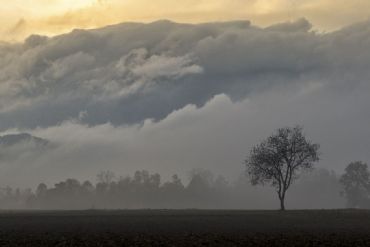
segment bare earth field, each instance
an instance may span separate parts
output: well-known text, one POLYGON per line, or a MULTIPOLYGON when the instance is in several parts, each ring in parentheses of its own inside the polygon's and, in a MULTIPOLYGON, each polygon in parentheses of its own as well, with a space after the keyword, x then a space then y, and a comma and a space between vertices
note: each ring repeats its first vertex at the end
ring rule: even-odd
POLYGON ((0 246, 159 246, 352 246, 370 246, 370 211, 356 210, 300 211, 279 212, 275 211, 249 211, 167 210, 136 210, 132 211, 66 211, 0 212, 0 246))

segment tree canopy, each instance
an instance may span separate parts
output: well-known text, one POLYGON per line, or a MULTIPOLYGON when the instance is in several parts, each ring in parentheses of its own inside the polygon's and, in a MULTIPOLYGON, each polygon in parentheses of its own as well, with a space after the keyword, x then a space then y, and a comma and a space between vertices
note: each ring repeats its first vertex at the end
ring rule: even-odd
POLYGON ((302 171, 313 169, 313 164, 319 160, 319 155, 318 151, 320 146, 306 139, 302 127, 298 126, 292 128, 287 127, 278 129, 275 133, 251 149, 250 155, 245 162, 247 168, 247 172, 251 179, 252 185, 262 184, 261 185, 269 184, 276 188, 280 202, 281 210, 285 210, 285 198, 286 192, 292 184, 295 179, 297 179, 302 171))

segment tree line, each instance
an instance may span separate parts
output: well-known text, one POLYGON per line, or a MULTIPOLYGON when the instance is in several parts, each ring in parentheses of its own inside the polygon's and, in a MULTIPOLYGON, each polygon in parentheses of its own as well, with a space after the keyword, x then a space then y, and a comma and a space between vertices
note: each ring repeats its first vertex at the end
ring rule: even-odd
POLYGON ((320 154, 319 150, 320 146, 307 139, 303 132, 303 128, 298 126, 293 128, 281 128, 265 140, 251 149, 250 153, 245 161, 246 169, 238 179, 230 184, 223 176, 215 176, 208 170, 197 169, 190 172, 188 182, 184 183, 178 175, 173 175, 169 181, 162 181, 161 175, 157 173, 151 173, 145 170, 137 171, 131 176, 117 176, 111 171, 103 171, 97 174, 96 183, 69 178, 50 187, 44 183, 40 183, 35 190, 28 189, 22 190, 8 187, 0 189, 0 209, 105 209, 168 208, 175 209, 192 208, 233 209, 256 208, 276 208, 272 195, 277 194, 281 210, 285 210, 285 204, 287 200, 291 208, 339 208, 347 206, 353 208, 370 208, 370 174, 367 163, 361 162, 353 162, 349 164, 342 175, 338 176, 335 172, 320 168, 314 170, 314 165, 318 162, 320 154), (271 185, 267 188, 255 187, 250 185, 271 185))
MULTIPOLYGON (((254 187, 250 185, 250 179, 242 173, 235 181, 230 182, 221 176, 215 176, 208 170, 195 170, 190 173, 186 183, 177 175, 173 175, 169 181, 162 181, 161 175, 143 170, 135 172, 132 176, 117 177, 113 172, 105 171, 99 173, 95 182, 87 181, 81 181, 71 178, 66 179, 51 186, 41 183, 34 189, 13 189, 9 187, 3 188, 0 192, 0 209, 141 209, 145 208, 160 209, 166 208, 175 209, 202 208, 207 209, 256 209, 261 208, 273 209, 278 206, 274 198, 274 189, 263 187, 254 187)), ((351 165, 350 171, 346 172, 342 176, 338 176, 335 172, 320 168, 302 176, 290 190, 287 199, 290 208, 339 208, 347 206, 354 208, 370 208, 369 192, 364 187, 366 179, 356 184, 352 183, 352 179, 357 180, 357 175, 353 178, 353 174, 359 174, 353 170, 358 169, 358 165, 351 165)))

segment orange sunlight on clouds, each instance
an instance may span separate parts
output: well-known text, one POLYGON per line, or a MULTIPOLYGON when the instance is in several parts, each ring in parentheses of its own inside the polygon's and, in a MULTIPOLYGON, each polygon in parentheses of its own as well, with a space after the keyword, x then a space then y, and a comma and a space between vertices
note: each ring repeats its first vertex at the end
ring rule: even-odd
POLYGON ((370 14, 370 1, 366 0, 245 0, 184 0, 180 1, 168 0, 160 0, 152 1, 146 0, 14 0, 0 6, 0 18, 1 26, 0 31, 3 40, 12 41, 19 41, 34 33, 46 35, 54 35, 70 31, 76 28, 94 28, 127 21, 148 22, 160 19, 169 19, 174 21, 196 23, 196 22, 223 21, 239 19, 251 20, 253 24, 265 26, 274 23, 305 17, 312 22, 317 29, 330 30, 368 18, 370 14))

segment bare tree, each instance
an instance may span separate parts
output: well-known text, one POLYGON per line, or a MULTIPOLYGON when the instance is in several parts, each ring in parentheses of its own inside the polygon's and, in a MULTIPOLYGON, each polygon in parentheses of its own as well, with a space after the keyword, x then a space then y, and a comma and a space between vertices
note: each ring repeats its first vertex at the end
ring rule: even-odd
POLYGON ((302 127, 298 126, 292 128, 287 127, 278 129, 276 132, 258 145, 252 148, 250 155, 245 162, 247 168, 247 172, 251 179, 252 185, 262 184, 261 185, 269 184, 275 187, 280 201, 280 206, 281 210, 285 210, 285 197, 287 191, 295 179, 297 179, 302 171, 312 169, 315 162, 319 161, 319 156, 318 152, 319 148, 319 144, 313 144, 303 135, 302 127))

